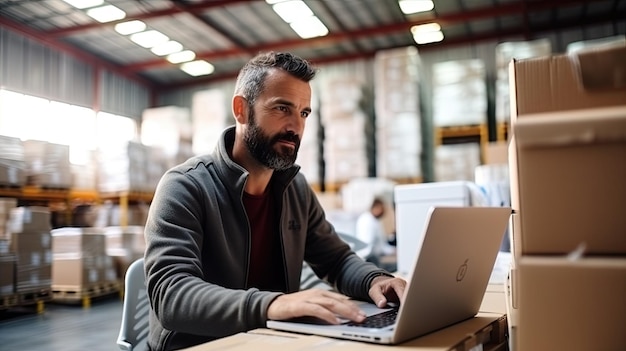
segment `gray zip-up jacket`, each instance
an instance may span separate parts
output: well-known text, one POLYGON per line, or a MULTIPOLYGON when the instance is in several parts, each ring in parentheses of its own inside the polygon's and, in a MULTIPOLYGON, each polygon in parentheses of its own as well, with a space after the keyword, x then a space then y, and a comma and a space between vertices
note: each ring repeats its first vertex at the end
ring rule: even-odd
MULTIPOLYGON (((151 306, 150 317, 149 348, 155 351, 180 349, 214 339, 265 326, 268 306, 281 293, 264 291, 246 287, 250 255, 250 229, 242 198, 248 173, 228 156, 234 141, 234 127, 229 127, 223 133, 214 152, 210 155, 195 157, 169 170, 162 178, 154 194, 145 228, 146 241, 145 266, 147 289, 151 306)), ((316 197, 298 167, 294 166, 288 170, 275 172, 272 180, 280 216, 280 239, 285 270, 275 273, 284 275, 288 294, 299 290, 303 261, 307 262, 316 274, 344 294, 360 299, 369 300, 368 292, 371 281, 375 276, 385 272, 359 258, 335 233, 316 197)))

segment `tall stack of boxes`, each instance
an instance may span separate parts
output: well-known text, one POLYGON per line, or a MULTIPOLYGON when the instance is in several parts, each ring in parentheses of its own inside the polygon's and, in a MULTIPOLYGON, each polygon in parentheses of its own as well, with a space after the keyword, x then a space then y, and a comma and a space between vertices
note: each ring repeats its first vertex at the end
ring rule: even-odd
POLYGON ((150 191, 154 190, 151 183, 148 178, 147 167, 149 161, 149 151, 150 147, 134 141, 119 143, 113 143, 100 147, 98 151, 97 161, 98 177, 98 190, 105 193, 111 192, 130 191, 150 191))
POLYGON ((15 288, 15 268, 17 260, 16 254, 10 250, 10 236, 9 227, 11 210, 17 206, 17 199, 13 198, 0 198, 0 309, 6 308, 17 302, 14 300, 15 288))
POLYGON ((381 51, 376 54, 374 65, 375 76, 376 122, 376 176, 382 178, 415 182, 420 180, 422 176, 421 157, 422 147, 419 90, 419 55, 415 47, 403 48, 381 51))
POLYGON ((72 174, 70 163, 70 150, 68 145, 57 144, 39 140, 23 140, 24 158, 26 165, 26 172, 27 184, 37 186, 44 188, 61 189, 68 189, 73 185, 72 174))
POLYGON ((433 122, 436 127, 443 127, 473 125, 485 124, 487 120, 486 70, 484 62, 479 59, 470 59, 466 60, 454 60, 436 63, 432 67, 433 111, 433 122))
MULTIPOLYGON (((453 60, 434 64, 432 68, 433 110, 433 125, 438 128, 487 125, 487 105, 486 70, 484 62, 479 59, 470 59, 468 60, 453 60)), ((481 145, 477 142, 466 142, 462 139, 460 143, 443 143, 436 146, 434 156, 434 176, 437 181, 473 180, 474 170, 481 162, 481 145)))
POLYGON ((10 237, 9 252, 16 255, 15 276, 15 293, 27 301, 21 302, 33 302, 37 298, 51 299, 51 276, 52 264, 51 241, 51 221, 50 212, 47 207, 27 206, 11 208, 9 227, 10 237))
POLYGON ((0 185, 7 186, 23 186, 26 182, 26 166, 24 158, 24 148, 21 140, 18 138, 0 135, 0 185))
POLYGON ((357 79, 349 77, 339 77, 332 80, 328 80, 324 89, 324 93, 321 97, 321 117, 325 135, 324 141, 325 181, 330 187, 339 188, 343 184, 356 177, 368 177, 368 160, 366 152, 367 142, 365 131, 367 123, 367 117, 361 106, 364 84, 357 79))
POLYGON ((511 224, 513 260, 510 275, 508 303, 513 350, 621 350, 626 343, 626 195, 626 45, 615 45, 571 54, 512 61, 510 65, 512 136, 509 149, 512 206, 515 211, 511 224))
POLYGON ((194 154, 203 154, 213 152, 220 136, 226 126, 234 124, 234 119, 230 117, 231 103, 230 97, 225 94, 223 90, 219 89, 210 89, 199 91, 194 93, 192 99, 191 119, 192 137, 192 149, 194 154))

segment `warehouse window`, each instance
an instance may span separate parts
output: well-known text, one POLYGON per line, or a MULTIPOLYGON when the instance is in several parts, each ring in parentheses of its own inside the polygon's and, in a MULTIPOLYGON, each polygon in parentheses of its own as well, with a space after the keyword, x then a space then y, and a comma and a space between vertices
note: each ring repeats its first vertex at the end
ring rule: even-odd
POLYGON ((101 112, 97 113, 91 109, 48 100, 6 90, 0 88, 0 134, 25 140, 38 140, 70 146, 70 162, 79 165, 85 165, 92 161, 91 156, 98 147, 122 143, 137 139, 137 129, 136 122, 130 118, 101 112))

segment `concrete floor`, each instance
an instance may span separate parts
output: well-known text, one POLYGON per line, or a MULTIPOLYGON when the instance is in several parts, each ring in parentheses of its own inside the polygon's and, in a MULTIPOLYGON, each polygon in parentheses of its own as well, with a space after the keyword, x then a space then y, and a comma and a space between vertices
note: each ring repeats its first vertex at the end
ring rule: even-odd
POLYGON ((112 351, 119 350, 116 341, 121 321, 122 309, 122 299, 118 296, 113 295, 109 297, 103 297, 92 301, 90 307, 83 307, 82 305, 62 304, 51 302, 45 304, 43 312, 38 314, 35 306, 18 307, 0 311, 0 350, 40 351, 112 351))

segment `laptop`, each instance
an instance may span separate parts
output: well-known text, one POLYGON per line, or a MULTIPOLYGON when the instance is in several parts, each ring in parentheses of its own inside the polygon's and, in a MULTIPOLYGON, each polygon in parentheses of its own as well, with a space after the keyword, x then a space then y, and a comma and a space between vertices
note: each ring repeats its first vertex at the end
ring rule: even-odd
POLYGON ((338 325, 325 324, 308 318, 281 321, 267 320, 267 327, 271 329, 383 344, 397 344, 426 334, 474 317, 478 312, 483 299, 512 210, 508 207, 445 207, 433 206, 429 210, 420 249, 407 280, 404 303, 386 308, 380 309, 370 302, 355 301, 368 315, 365 322, 357 324, 346 321, 338 325), (385 326, 370 327, 367 322, 389 315, 396 319, 392 324, 385 326))

